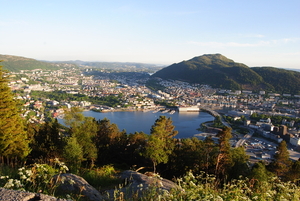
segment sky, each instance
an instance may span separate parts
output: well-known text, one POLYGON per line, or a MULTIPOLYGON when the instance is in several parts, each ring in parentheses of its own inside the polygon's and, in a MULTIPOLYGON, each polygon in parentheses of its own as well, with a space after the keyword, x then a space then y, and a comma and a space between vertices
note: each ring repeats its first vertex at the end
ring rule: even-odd
POLYGON ((41 60, 58 61, 74 60, 120 62, 136 62, 168 65, 190 59, 197 56, 219 53, 236 62, 243 63, 250 67, 259 66, 269 66, 300 69, 300 0, 294 0, 154 0, 69 0, 0 0, 1 9, 0 26, 0 54, 20 56, 41 60))

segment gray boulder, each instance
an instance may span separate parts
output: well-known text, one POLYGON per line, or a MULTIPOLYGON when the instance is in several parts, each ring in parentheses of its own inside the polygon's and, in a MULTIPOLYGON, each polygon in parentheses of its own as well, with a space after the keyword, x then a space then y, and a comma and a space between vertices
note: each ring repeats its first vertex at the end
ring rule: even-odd
MULTIPOLYGON (((125 194, 125 198, 130 198, 134 194, 138 195, 139 197, 144 195, 142 194, 148 190, 148 189, 153 188, 158 192, 164 193, 162 192, 166 191, 170 192, 169 191, 174 188, 179 188, 179 186, 175 183, 169 180, 162 178, 159 176, 155 174, 151 173, 147 173, 143 174, 135 171, 130 170, 126 170, 120 174, 120 178, 124 180, 124 184, 122 188, 117 189, 118 194, 119 193, 123 193, 124 196, 125 194)), ((108 190, 107 193, 108 197, 112 198, 114 195, 114 191, 117 191, 115 190, 108 190)))
POLYGON ((67 173, 63 174, 55 175, 53 178, 54 185, 58 186, 57 187, 56 192, 59 195, 71 194, 76 195, 81 197, 85 200, 94 201, 100 201, 104 199, 100 192, 93 187, 84 179, 83 178, 73 174, 67 173))
POLYGON ((169 191, 173 188, 178 188, 178 186, 173 182, 169 180, 162 178, 156 174, 152 173, 147 173, 143 174, 135 171, 129 170, 127 170, 121 173, 121 179, 123 179, 130 183, 131 186, 135 188, 139 188, 141 187, 145 188, 145 189, 150 187, 150 186, 159 188, 160 189, 169 191))
POLYGON ((47 195, 34 193, 21 191, 8 189, 2 188, 0 188, 0 200, 7 201, 30 201, 34 200, 41 201, 68 201, 64 199, 60 199, 50 196, 47 195))

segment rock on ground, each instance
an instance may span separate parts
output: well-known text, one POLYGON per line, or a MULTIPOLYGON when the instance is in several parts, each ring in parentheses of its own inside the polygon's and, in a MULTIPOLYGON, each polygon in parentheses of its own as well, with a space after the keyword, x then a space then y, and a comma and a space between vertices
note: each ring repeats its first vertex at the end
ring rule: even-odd
POLYGON ((34 193, 21 191, 13 190, 2 188, 0 188, 0 200, 7 201, 68 201, 64 199, 60 199, 50 196, 47 195, 34 193))
MULTIPOLYGON (((142 196, 143 192, 152 187, 156 189, 158 191, 169 191, 174 188, 179 188, 177 184, 169 180, 162 178, 157 175, 151 173, 147 174, 143 174, 135 171, 130 170, 126 170, 120 174, 120 178, 124 180, 124 187, 116 190, 120 193, 121 192, 122 192, 124 196, 130 198, 133 194, 137 194, 138 196, 142 196)), ((109 197, 112 198, 114 194, 114 190, 111 190, 107 191, 109 197)))
POLYGON ((73 174, 67 173, 63 174, 61 174, 53 176, 53 180, 57 186, 56 193, 65 195, 66 194, 75 194, 79 196, 84 198, 84 200, 96 201, 100 201, 103 200, 103 197, 98 190, 97 190, 92 186, 84 179, 83 178, 73 174))

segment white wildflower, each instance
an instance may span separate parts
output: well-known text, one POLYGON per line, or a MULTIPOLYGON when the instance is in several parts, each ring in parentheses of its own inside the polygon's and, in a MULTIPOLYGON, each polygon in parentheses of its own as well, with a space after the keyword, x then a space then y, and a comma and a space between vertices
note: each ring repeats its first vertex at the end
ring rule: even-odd
POLYGON ((23 180, 27 179, 28 178, 24 175, 23 175, 19 178, 23 180))
POLYGON ((6 176, 1 176, 0 179, 5 179, 9 177, 6 176))

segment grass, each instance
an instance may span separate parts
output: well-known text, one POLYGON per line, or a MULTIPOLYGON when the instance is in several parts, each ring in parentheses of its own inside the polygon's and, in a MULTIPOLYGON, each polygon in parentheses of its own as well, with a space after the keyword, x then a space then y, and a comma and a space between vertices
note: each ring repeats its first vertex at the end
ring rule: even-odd
POLYGON ((79 173, 79 176, 83 177, 88 183, 98 190, 101 191, 113 188, 119 184, 123 181, 116 176, 118 172, 115 169, 112 165, 106 165, 104 166, 99 168, 91 169, 81 169, 79 173))

